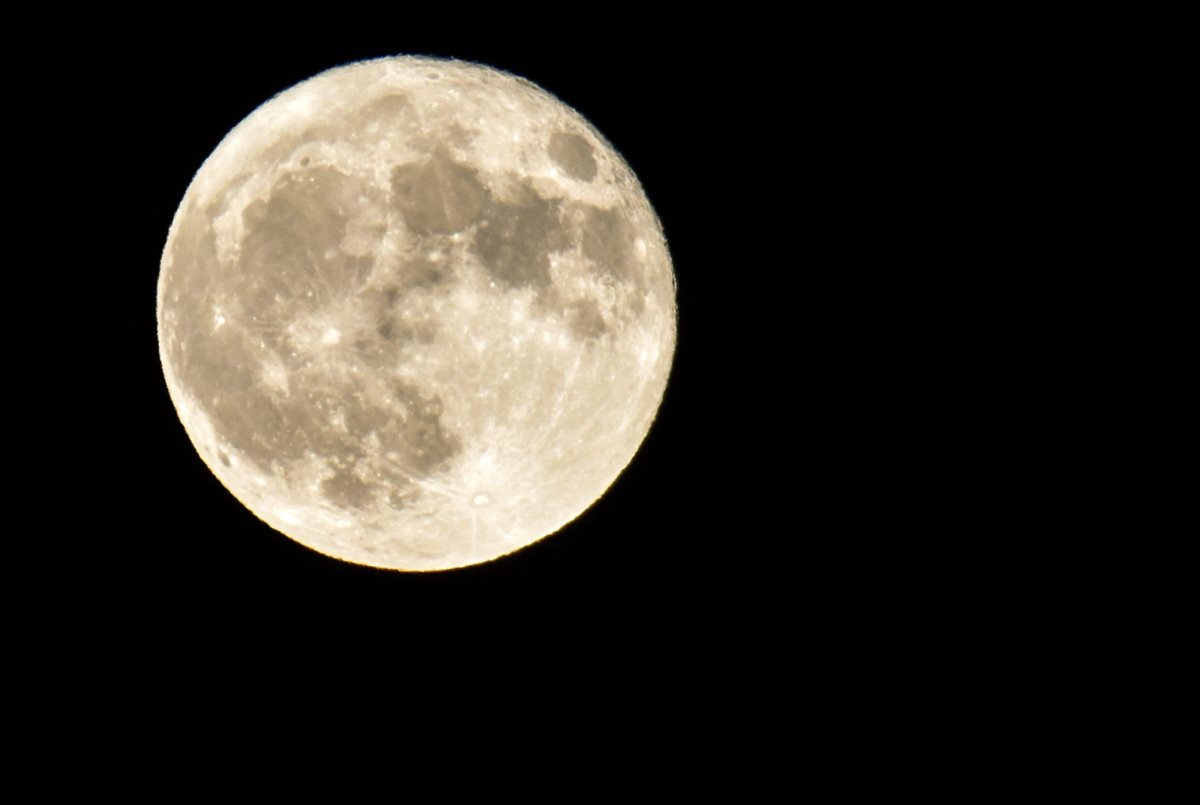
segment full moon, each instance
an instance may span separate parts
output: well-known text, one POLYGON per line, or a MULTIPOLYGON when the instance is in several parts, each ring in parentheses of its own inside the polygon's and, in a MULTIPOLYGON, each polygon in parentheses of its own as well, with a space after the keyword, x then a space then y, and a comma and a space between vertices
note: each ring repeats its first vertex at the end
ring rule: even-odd
POLYGON ((174 216, 163 253, 157 291, 158 343, 166 384, 182 424, 202 460, 237 499, 275 530, 318 552, 353 563, 400 570, 441 570, 491 561, 560 530, 600 498, 632 459, 652 425, 667 383, 676 339, 675 278, 661 226, 633 172, 611 145, 577 112, 526 80, 478 64, 400 56, 342 66, 302 82, 263 104, 231 131, 199 169, 174 216))

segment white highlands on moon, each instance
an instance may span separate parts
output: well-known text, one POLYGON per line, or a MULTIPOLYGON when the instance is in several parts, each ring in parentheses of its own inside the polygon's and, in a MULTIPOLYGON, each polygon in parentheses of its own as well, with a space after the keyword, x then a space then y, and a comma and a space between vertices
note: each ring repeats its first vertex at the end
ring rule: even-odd
POLYGON ((182 423, 204 462, 233 494, 271 527, 326 555, 379 568, 444 570, 495 559, 559 530, 599 498, 633 457, 651 424, 664 392, 675 345, 675 283, 660 225, 629 166, 581 116, 527 81, 474 64, 419 58, 392 58, 344 66, 297 85, 261 106, 227 136, 197 173, 176 213, 164 251, 158 289, 158 336, 165 379, 182 423))

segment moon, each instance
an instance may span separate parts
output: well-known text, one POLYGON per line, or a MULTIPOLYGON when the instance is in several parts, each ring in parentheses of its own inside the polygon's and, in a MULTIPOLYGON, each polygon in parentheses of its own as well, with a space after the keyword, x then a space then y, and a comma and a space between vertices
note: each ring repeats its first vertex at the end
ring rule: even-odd
POLYGON ((175 215, 163 252, 157 290, 158 346, 169 396, 198 455, 231 493, 271 528, 322 554, 353 563, 396 570, 442 570, 492 561, 560 530, 600 498, 632 459, 650 429, 666 388, 676 341, 676 279, 660 223, 630 167, 598 131, 573 109, 524 79, 482 65, 428 58, 396 57, 344 65, 296 85, 263 104, 229 133, 195 175, 175 215))

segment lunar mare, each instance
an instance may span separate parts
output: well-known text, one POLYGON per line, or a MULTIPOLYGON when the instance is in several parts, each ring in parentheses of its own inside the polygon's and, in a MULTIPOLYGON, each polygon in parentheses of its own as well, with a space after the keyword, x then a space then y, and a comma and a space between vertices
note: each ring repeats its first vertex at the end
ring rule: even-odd
POLYGON ((174 218, 162 258, 157 303, 160 355, 170 396, 198 453, 223 484, 258 517, 292 539, 332 557, 387 569, 434 570, 477 564, 512 552, 562 528, 598 499, 630 461, 649 430, 665 389, 675 344, 675 279, 660 225, 635 176, 614 149, 577 113, 527 81, 479 65, 421 58, 392 58, 339 67, 291 88, 260 107, 227 136, 196 174, 174 218))

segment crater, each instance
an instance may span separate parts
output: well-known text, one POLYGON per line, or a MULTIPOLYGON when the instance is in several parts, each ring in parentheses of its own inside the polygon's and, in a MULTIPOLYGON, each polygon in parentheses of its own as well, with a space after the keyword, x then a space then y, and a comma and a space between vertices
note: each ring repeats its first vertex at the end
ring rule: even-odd
POLYGON ((584 181, 591 181, 597 175, 597 166, 591 145, 582 136, 570 132, 558 131, 551 136, 547 148, 548 156, 569 176, 584 181))

